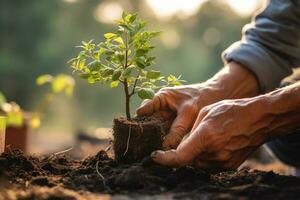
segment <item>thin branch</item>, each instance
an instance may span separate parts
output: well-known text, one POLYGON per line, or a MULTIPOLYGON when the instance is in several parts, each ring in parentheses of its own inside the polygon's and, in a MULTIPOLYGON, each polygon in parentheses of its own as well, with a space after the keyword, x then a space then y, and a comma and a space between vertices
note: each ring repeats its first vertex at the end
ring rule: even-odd
POLYGON ((136 76, 135 80, 132 91, 129 96, 131 96, 135 94, 135 90, 137 85, 138 79, 140 75, 140 71, 139 71, 137 76, 136 76))

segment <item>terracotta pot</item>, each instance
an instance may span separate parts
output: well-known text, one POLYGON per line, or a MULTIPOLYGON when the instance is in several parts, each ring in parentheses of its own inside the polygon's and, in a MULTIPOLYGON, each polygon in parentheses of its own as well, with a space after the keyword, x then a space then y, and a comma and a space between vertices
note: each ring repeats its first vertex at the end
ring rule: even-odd
POLYGON ((5 146, 5 135, 6 121, 6 117, 0 116, 0 154, 4 152, 5 146))
POLYGON ((10 150, 17 149, 21 150, 25 153, 28 153, 28 142, 29 132, 29 128, 27 123, 24 123, 22 127, 12 127, 10 126, 6 127, 6 134, 5 145, 5 149, 6 151, 10 149, 10 150))

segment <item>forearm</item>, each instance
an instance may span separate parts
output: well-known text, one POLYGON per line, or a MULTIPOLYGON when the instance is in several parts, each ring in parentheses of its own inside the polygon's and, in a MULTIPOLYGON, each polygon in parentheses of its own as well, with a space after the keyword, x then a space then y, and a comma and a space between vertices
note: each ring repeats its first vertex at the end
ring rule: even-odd
POLYGON ((282 88, 261 96, 264 102, 266 113, 273 117, 271 121, 269 125, 268 132, 269 137, 274 137, 288 134, 292 130, 300 127, 300 81, 294 84, 287 87, 282 88))
POLYGON ((210 79, 205 82, 205 88, 212 97, 218 99, 218 101, 226 99, 235 99, 255 96, 259 94, 259 88, 258 83, 254 74, 241 65, 235 62, 229 62, 223 69, 210 79))

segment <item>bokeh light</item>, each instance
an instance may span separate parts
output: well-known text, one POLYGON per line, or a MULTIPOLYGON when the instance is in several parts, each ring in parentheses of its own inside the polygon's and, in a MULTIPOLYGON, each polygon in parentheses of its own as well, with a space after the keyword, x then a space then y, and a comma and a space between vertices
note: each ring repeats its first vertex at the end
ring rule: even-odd
POLYGON ((160 36, 160 41, 161 39, 162 43, 166 48, 173 49, 177 48, 180 44, 181 40, 179 33, 176 30, 170 29, 163 31, 160 36))
POLYGON ((226 2, 233 10, 234 11, 241 16, 245 16, 246 17, 252 14, 263 2, 262 0, 226 0, 226 2))
POLYGON ((115 22, 115 21, 121 17, 123 10, 122 6, 119 3, 115 2, 105 1, 107 2, 100 3, 96 8, 94 12, 94 16, 97 21, 110 24, 115 22))
POLYGON ((148 4, 153 10, 157 17, 161 19, 162 20, 167 20, 171 19, 175 15, 180 18, 183 19, 193 15, 197 13, 198 10, 202 4, 205 0, 183 0, 185 1, 179 0, 145 0, 148 4))

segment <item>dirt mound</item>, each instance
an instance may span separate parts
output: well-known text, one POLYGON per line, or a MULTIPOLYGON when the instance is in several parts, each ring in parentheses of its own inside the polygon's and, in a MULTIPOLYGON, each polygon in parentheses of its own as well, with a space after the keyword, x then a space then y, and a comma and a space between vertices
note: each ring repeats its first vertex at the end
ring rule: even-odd
POLYGON ((181 199, 186 198, 229 199, 237 199, 243 197, 247 199, 300 199, 299 195, 300 189, 300 178, 289 176, 281 176, 271 172, 252 171, 246 170, 224 172, 216 174, 209 174, 203 171, 188 167, 176 169, 161 166, 154 163, 148 158, 136 163, 130 165, 118 163, 108 156, 105 151, 98 152, 95 156, 89 157, 81 161, 71 160, 64 155, 56 155, 45 157, 40 157, 26 156, 20 151, 16 151, 4 153, 0 156, 0 166, 1 188, 5 188, 2 192, 0 188, 0 197, 5 197, 5 199, 89 199, 89 194, 96 195, 104 194, 117 195, 127 195, 127 197, 137 198, 148 195, 150 199, 163 194, 169 194, 171 198, 181 199), (7 196, 9 192, 11 196, 7 196))

